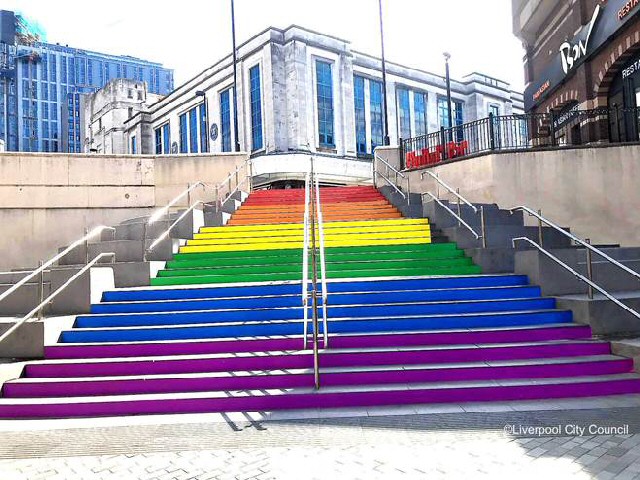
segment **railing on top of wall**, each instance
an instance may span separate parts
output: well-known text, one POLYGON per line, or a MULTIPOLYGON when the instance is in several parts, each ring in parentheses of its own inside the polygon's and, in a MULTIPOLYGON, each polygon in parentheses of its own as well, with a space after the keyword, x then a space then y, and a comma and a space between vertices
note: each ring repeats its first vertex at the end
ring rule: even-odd
POLYGON ((491 114, 486 118, 449 128, 442 127, 439 131, 416 137, 401 140, 401 168, 412 169, 428 167, 446 161, 494 151, 539 149, 549 147, 573 147, 581 145, 597 143, 619 143, 640 141, 640 107, 632 108, 610 108, 606 107, 587 110, 572 109, 561 113, 554 112, 495 116, 491 114))

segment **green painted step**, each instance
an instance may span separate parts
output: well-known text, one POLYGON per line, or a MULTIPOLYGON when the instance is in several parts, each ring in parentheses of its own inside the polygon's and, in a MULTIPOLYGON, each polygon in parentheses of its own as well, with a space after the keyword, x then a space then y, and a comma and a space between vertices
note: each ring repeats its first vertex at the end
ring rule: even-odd
MULTIPOLYGON (((327 271, 327 278, 349 278, 372 277, 403 276, 448 276, 481 274, 481 269, 476 264, 456 267, 428 268, 417 268, 413 267, 367 270, 327 271)), ((207 275, 180 277, 160 277, 151 279, 151 286, 187 285, 196 284, 229 283, 280 281, 301 281, 300 273, 282 273, 254 274, 240 275, 207 275)))
MULTIPOLYGON (((248 257, 209 259, 202 259, 171 261, 167 262, 166 269, 172 269, 202 268, 211 267, 236 266, 264 265, 268 264, 272 265, 301 264, 302 251, 298 256, 291 255, 254 257, 248 257)), ((432 250, 409 252, 396 251, 390 252, 376 252, 374 256, 375 260, 403 260, 408 259, 415 260, 438 259, 452 259, 461 258, 465 256, 464 250, 456 250, 444 251, 432 250)), ((354 262, 373 259, 371 252, 355 252, 351 253, 336 253, 326 254, 326 262, 354 262)))
MULTIPOLYGON (((381 261, 377 259, 368 261, 350 262, 327 262, 327 272, 346 270, 369 270, 395 268, 403 267, 408 262, 417 268, 445 267, 449 266, 472 265, 472 260, 467 257, 460 257, 452 259, 418 259, 406 257, 402 259, 381 261)), ((163 270, 158 272, 158 277, 205 275, 232 275, 260 273, 279 273, 294 272, 301 275, 302 269, 301 259, 296 263, 292 263, 280 265, 272 265, 268 264, 248 266, 244 266, 204 268, 178 269, 163 270)), ((308 269, 311 270, 311 264, 308 269)))
MULTIPOLYGON (((334 247, 326 248, 325 252, 328 259, 330 255, 336 254, 395 252, 416 252, 421 251, 438 252, 442 252, 454 250, 459 250, 455 243, 450 242, 448 243, 427 244, 383 245, 360 246, 350 247, 334 247)), ((193 253, 177 253, 174 257, 174 261, 209 259, 253 257, 260 257, 258 258, 283 256, 290 257, 302 257, 302 249, 296 247, 295 249, 234 251, 193 253)))

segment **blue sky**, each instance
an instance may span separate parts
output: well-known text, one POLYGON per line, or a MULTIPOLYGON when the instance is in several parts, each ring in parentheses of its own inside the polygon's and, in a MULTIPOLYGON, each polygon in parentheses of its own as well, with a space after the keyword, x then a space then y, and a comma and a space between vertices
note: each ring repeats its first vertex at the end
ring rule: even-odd
MULTIPOLYGON (((126 54, 160 62, 175 70, 176 86, 230 52, 229 0, 185 0, 178 2, 115 0, 100 2, 73 0, 3 0, 2 8, 18 10, 37 21, 47 31, 48 41, 115 54, 126 54)), ((386 53, 388 60, 437 73, 443 72, 442 51, 450 51, 452 74, 456 79, 474 70, 511 82, 513 89, 523 89, 522 46, 512 33, 511 0, 384 0, 386 53)), ((269 26, 284 27, 295 24, 352 41, 352 48, 379 56, 378 0, 236 0, 236 23, 238 43, 269 26)))

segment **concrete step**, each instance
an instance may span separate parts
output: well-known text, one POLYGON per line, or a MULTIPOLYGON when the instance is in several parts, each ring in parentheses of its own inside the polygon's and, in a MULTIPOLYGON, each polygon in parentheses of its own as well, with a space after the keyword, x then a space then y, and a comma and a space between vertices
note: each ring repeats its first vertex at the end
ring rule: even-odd
MULTIPOLYGON (((486 232, 486 238, 487 246, 492 247, 502 247, 511 248, 512 244, 512 239, 518 237, 527 237, 538 243, 538 226, 500 225, 487 225, 486 232)), ((470 231, 465 227, 458 227, 457 226, 442 229, 444 235, 448 237, 450 241, 457 243, 458 247, 463 249, 478 248, 482 247, 482 239, 476 239, 470 231)), ((543 227, 543 246, 547 248, 562 248, 571 246, 571 240, 559 232, 549 227, 543 227)), ((520 242, 517 246, 518 249, 532 248, 524 242, 520 242)), ((476 233, 481 235, 481 230, 476 228, 476 233)))
MULTIPOLYGON (((485 223, 487 226, 498 225, 524 226, 524 222, 522 212, 516 212, 512 214, 510 211, 498 209, 497 205, 489 205, 484 208, 485 223)), ((438 228, 448 228, 458 226, 458 220, 435 201, 429 201, 424 204, 424 216, 428 217, 438 228)), ((478 211, 474 212, 472 208, 465 204, 460 204, 460 215, 463 220, 472 227, 476 227, 480 231, 481 222, 480 207, 478 206, 478 211)), ((454 202, 442 201, 443 204, 447 206, 458 215, 458 205, 454 202)))

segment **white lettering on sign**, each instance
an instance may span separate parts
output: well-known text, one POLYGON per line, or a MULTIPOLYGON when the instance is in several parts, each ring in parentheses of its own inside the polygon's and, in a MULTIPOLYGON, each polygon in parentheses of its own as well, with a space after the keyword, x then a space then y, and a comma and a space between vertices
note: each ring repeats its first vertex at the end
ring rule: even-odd
POLYGON ((622 72, 623 79, 626 78, 631 75, 640 70, 640 59, 635 61, 635 62, 625 69, 622 72))
POLYGON ((588 27, 588 31, 585 40, 579 40, 577 44, 573 45, 569 42, 564 42, 559 49, 561 57, 563 69, 566 75, 580 58, 586 55, 589 41, 593 28, 600 12, 600 5, 597 5, 588 27))

